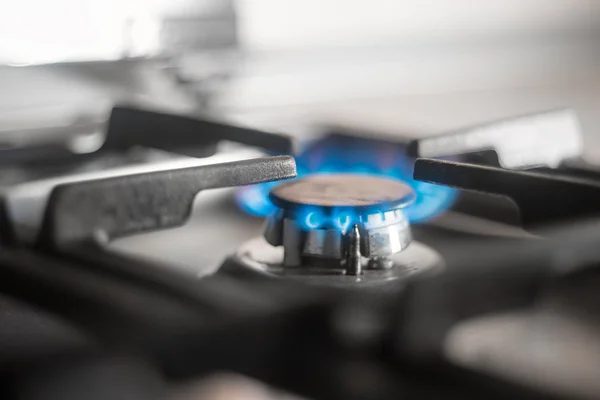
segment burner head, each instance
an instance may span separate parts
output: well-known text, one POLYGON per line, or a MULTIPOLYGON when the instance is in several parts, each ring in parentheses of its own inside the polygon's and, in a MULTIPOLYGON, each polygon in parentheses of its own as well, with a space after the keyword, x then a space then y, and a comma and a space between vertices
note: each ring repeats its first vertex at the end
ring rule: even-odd
POLYGON ((310 176, 295 181, 283 183, 274 188, 270 195, 272 200, 281 210, 268 220, 265 237, 272 246, 283 246, 284 250, 283 266, 293 267, 304 265, 322 264, 323 259, 328 259, 327 264, 335 268, 344 265, 348 274, 361 274, 363 262, 370 268, 379 269, 393 268, 393 263, 389 262, 389 257, 405 249, 411 241, 411 233, 409 223, 402 209, 414 200, 414 193, 410 187, 396 180, 391 179, 350 174, 310 176))
POLYGON ((378 177, 349 174, 336 174, 332 175, 313 175, 298 180, 280 184, 271 191, 270 197, 274 204, 283 209, 291 209, 303 207, 311 207, 334 208, 361 212, 389 210, 403 207, 413 202, 415 198, 413 190, 408 186, 396 180, 378 177))

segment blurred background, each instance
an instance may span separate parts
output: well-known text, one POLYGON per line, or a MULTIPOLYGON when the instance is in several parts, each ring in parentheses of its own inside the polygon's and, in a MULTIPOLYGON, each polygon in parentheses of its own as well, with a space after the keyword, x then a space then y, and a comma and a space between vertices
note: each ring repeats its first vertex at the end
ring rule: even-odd
POLYGON ((77 0, 25 1, 5 3, 0 19, 0 142, 7 146, 24 145, 33 140, 53 140, 65 134, 65 126, 77 124, 91 130, 103 122, 112 103, 124 100, 151 104, 168 109, 198 111, 244 125, 302 135, 318 124, 338 124, 410 137, 435 134, 486 121, 564 106, 574 107, 580 115, 588 159, 600 159, 600 141, 594 133, 598 125, 600 46, 600 3, 589 0, 420 1, 396 0, 243 0, 111 1, 77 0))

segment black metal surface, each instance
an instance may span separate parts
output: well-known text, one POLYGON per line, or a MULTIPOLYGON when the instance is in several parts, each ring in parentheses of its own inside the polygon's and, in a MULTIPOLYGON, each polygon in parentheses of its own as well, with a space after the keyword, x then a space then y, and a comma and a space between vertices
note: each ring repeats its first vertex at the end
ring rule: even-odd
POLYGON ((10 245, 14 244, 14 232, 11 221, 9 217, 6 208, 5 201, 0 194, 0 245, 10 245))
MULTIPOLYGON (((328 302, 314 292, 266 281, 249 285, 222 277, 198 281, 161 268, 161 278, 150 286, 145 279, 136 279, 116 271, 125 264, 137 264, 138 275, 156 276, 151 264, 125 259, 106 253, 97 253, 95 258, 93 249, 87 248, 88 258, 70 259, 51 257, 26 249, 17 250, 3 249, 0 253, 0 287, 3 292, 40 307, 74 323, 100 341, 105 349, 126 350, 128 354, 137 354, 157 365, 162 374, 172 378, 181 378, 222 370, 232 370, 276 384, 286 379, 298 368, 308 367, 309 353, 295 352, 299 348, 317 352, 322 350, 319 346, 305 347, 305 342, 319 341, 325 346, 330 325, 324 319, 329 313, 328 302)), ((13 374, 13 368, 5 365, 0 370, 0 376, 7 372, 13 374)), ((43 371, 39 364, 33 363, 35 369, 43 371)))
POLYGON ((291 139, 285 136, 246 128, 237 127, 222 123, 201 119, 196 116, 159 112, 130 107, 120 106, 113 109, 109 122, 106 141, 103 147, 107 149, 119 149, 134 146, 141 146, 160 149, 193 156, 194 149, 198 144, 216 142, 223 140, 227 140, 266 149, 278 154, 290 154, 292 150, 291 139))
POLYGON ((563 221, 571 220, 575 218, 600 214, 600 184, 593 181, 559 176, 552 176, 540 173, 513 171, 494 167, 427 159, 418 159, 415 164, 414 177, 417 180, 468 190, 481 192, 508 197, 517 204, 523 226, 527 228, 563 221))
MULTIPOLYGON (((488 398, 503 398, 510 394, 523 393, 507 383, 490 392, 490 383, 482 379, 473 380, 469 373, 448 375, 440 372, 416 370, 407 365, 400 369, 386 356, 380 354, 378 346, 349 348, 347 335, 352 336, 352 325, 336 326, 338 320, 326 298, 296 287, 266 282, 227 282, 220 278, 195 283, 195 294, 173 293, 119 278, 93 266, 63 259, 54 259, 26 250, 5 250, 0 255, 0 286, 2 290, 75 322, 104 343, 104 354, 126 349, 128 354, 135 354, 152 363, 166 379, 176 379, 223 370, 235 371, 315 399, 349 398, 392 399, 402 395, 436 398, 477 399, 484 395, 488 398), (258 299, 271 299, 252 311, 244 308, 244 304, 226 297, 238 290, 258 299), (294 301, 280 301, 294 292, 298 293, 294 301)), ((48 368, 48 358, 31 365, 37 378, 54 376, 57 363, 48 368)), ((86 381, 75 375, 69 383, 86 385, 86 381)), ((357 323, 360 315, 346 312, 346 317, 357 323)), ((92 387, 105 376, 98 376, 87 382, 92 387)), ((14 369, 0 371, 0 378, 5 373, 14 374, 14 369)), ((97 264, 106 264, 107 260, 101 260, 97 264)), ((529 398, 543 398, 532 394, 529 398)), ((24 368, 25 376, 31 369, 24 368)), ((179 279, 175 273, 171 279, 179 279)))
POLYGON ((597 270, 600 263, 600 219, 559 226, 545 232, 544 239, 533 239, 516 243, 512 240, 462 246, 460 253, 447 260, 452 265, 448 273, 423 278, 416 276, 402 291, 398 302, 397 329, 393 336, 392 345, 401 357, 407 357, 420 363, 437 362, 443 357, 444 340, 451 328, 468 319, 513 309, 521 309, 534 306, 546 291, 570 277, 586 271, 597 270))
MULTIPOLYGON (((403 357, 407 356, 425 363, 439 360, 442 356, 442 347, 447 334, 451 328, 461 321, 468 318, 509 309, 531 306, 546 283, 545 279, 553 272, 547 263, 549 256, 542 251, 536 249, 535 245, 519 246, 513 243, 503 246, 495 244, 491 246, 479 245, 471 249, 466 248, 471 256, 460 265, 454 265, 453 272, 409 283, 402 292, 399 304, 399 318, 397 335, 394 340, 396 348, 403 357)), ((547 250, 548 246, 543 245, 539 247, 547 250)))
POLYGON ((141 281, 123 279, 100 268, 95 269, 75 261, 53 259, 25 250, 16 251, 6 250, 0 256, 0 271, 2 291, 65 318, 79 326, 109 348, 124 349, 133 354, 139 354, 156 363, 163 373, 172 377, 184 377, 225 368, 272 381, 279 372, 271 359, 280 357, 277 352, 268 350, 283 345, 276 338, 287 333, 310 330, 312 326, 324 333, 328 325, 321 323, 307 325, 302 328, 296 324, 327 314, 326 302, 316 308, 312 306, 319 298, 304 291, 292 301, 285 301, 295 290, 263 285, 250 286, 221 279, 197 282, 173 273, 162 288, 148 286, 141 281), (274 296, 280 298, 279 302, 265 301, 274 296), (194 286, 194 291, 180 289, 186 285, 190 290, 194 286))
POLYGON ((142 357, 124 352, 104 353, 99 352, 93 353, 86 352, 79 354, 59 355, 38 363, 37 367, 28 369, 22 366, 4 374, 0 375, 0 396, 4 399, 37 400, 78 400, 82 399, 91 400, 154 400, 165 399, 168 395, 168 390, 155 366, 142 357))
MULTIPOLYGON (((25 249, 0 251, 0 290, 51 311, 81 326, 111 348, 126 348, 153 361, 167 378, 186 377, 222 370, 235 371, 314 399, 347 398, 392 399, 401 396, 416 396, 420 398, 502 398, 520 396, 531 399, 547 398, 545 394, 531 393, 508 383, 488 382, 470 372, 440 371, 440 363, 429 364, 430 369, 413 369, 410 363, 398 369, 389 351, 380 354, 378 345, 365 352, 359 340, 358 347, 339 347, 353 337, 352 328, 336 328, 340 316, 332 318, 328 301, 312 292, 279 282, 250 280, 234 282, 217 277, 197 282, 161 266, 122 257, 80 243, 76 249, 51 257, 25 249)), ((537 278, 547 276, 542 262, 556 261, 557 245, 530 248, 528 243, 520 252, 511 247, 490 246, 488 251, 479 247, 468 255, 480 253, 486 256, 470 260, 458 274, 438 280, 416 282, 402 298, 400 314, 403 325, 393 325, 389 335, 399 339, 401 360, 429 353, 423 350, 439 349, 439 335, 462 318, 494 310, 531 304, 540 286, 537 278), (481 267, 490 259, 494 261, 489 278, 481 267), (505 273, 506 264, 515 261, 509 255, 523 261, 505 273), (542 249, 543 259, 535 258, 539 255, 534 249, 542 249)), ((356 323, 360 332, 360 313, 345 312, 345 321, 356 323)), ((589 240, 574 249, 581 256, 598 235, 589 234, 589 240)), ((42 376, 52 376, 54 369, 42 370, 39 364, 35 364, 42 376)), ((568 254, 561 255, 579 264, 591 258, 577 259, 568 254)), ((382 338, 377 336, 366 341, 378 343, 382 338)), ((345 300, 337 291, 338 302, 345 300)))
POLYGON ((147 230, 159 229, 177 226, 183 224, 189 216, 195 195, 200 191, 205 189, 245 185, 291 178, 296 176, 295 160, 289 156, 276 156, 236 162, 163 171, 61 185, 53 189, 48 202, 40 235, 39 242, 42 247, 50 248, 59 247, 101 236, 106 239, 147 230))
POLYGON ((562 175, 595 180, 600 180, 600 166, 588 163, 588 162, 582 159, 569 159, 562 163, 559 169, 542 168, 534 169, 537 171, 554 175, 562 175))
POLYGON ((178 320, 180 324, 187 319, 198 320, 200 312, 183 303, 173 296, 157 290, 151 291, 144 285, 115 278, 100 270, 95 271, 88 267, 84 268, 75 261, 45 257, 30 250, 15 250, 3 249, 0 255, 0 269, 2 292, 63 317, 104 341, 119 341, 127 343, 152 334, 160 334, 157 330, 160 326, 167 327, 171 324, 173 328, 178 320))

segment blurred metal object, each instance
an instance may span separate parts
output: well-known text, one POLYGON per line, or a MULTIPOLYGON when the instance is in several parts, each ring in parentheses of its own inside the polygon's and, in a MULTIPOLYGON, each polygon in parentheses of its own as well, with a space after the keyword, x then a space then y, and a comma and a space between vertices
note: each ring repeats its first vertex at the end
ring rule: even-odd
POLYGON ((216 50, 236 47, 238 43, 238 32, 236 11, 232 0, 205 0, 189 2, 187 7, 178 10, 174 10, 161 19, 160 48, 163 53, 170 54, 183 54, 187 52, 192 52, 210 50, 216 50))
POLYGON ((566 160, 581 157, 583 150, 583 144, 577 114, 572 110, 560 110, 529 115, 500 121, 460 131, 439 136, 420 139, 413 142, 413 150, 418 157, 431 158, 470 154, 485 151, 494 151, 497 155, 500 166, 510 169, 524 169, 541 166, 555 168, 566 160))
POLYGON ((370 258, 377 258, 388 257, 405 249, 410 243, 412 239, 411 233, 410 224, 404 212, 400 209, 392 210, 368 215, 363 223, 364 230, 367 234, 367 239, 363 251, 364 255, 370 258))
POLYGON ((301 265, 301 244, 302 238, 300 230, 293 220, 282 220, 283 230, 283 235, 281 239, 284 247, 289 250, 284 252, 283 265, 292 267, 301 265))
MULTIPOLYGON (((308 256, 323 257, 336 260, 340 260, 344 257, 343 248, 347 241, 347 240, 339 230, 333 229, 315 229, 304 232, 298 226, 298 231, 304 240, 304 244, 301 246, 303 254, 308 256)), ((285 252, 289 251, 289 247, 284 246, 285 252)))
POLYGON ((290 266, 286 265, 283 246, 277 247, 270 245, 263 237, 256 237, 243 243, 221 268, 221 272, 244 276, 251 275, 273 277, 298 281, 311 285, 322 286, 329 288, 339 288, 357 292, 372 291, 376 294, 385 295, 388 291, 395 292, 402 289, 402 282, 414 275, 425 275, 441 272, 445 266, 442 256, 434 249, 425 244, 414 241, 404 250, 389 257, 392 266, 386 269, 382 268, 361 268, 361 274, 355 275, 348 273, 345 265, 334 259, 314 257, 301 257, 301 263, 290 266))
POLYGON ((37 4, 32 10, 16 7, 0 17, 0 23, 13 15, 18 22, 29 18, 29 30, 22 32, 22 24, 5 24, 0 31, 0 79, 4 88, 0 98, 0 143, 14 147, 54 143, 64 146, 74 136, 82 136, 101 131, 109 109, 113 104, 124 102, 180 112, 196 112, 207 107, 214 95, 230 77, 236 67, 238 53, 237 14, 232 0, 216 1, 212 0, 140 3, 136 0, 127 0, 119 3, 90 1, 79 7, 60 2, 37 4), (19 115, 23 109, 27 110, 26 117, 19 119, 19 115), (57 113, 46 111, 50 108, 63 108, 57 113))
MULTIPOLYGON (((35 118, 31 118, 32 110, 11 113, 12 115, 0 115, 0 154, 5 154, 3 150, 40 145, 44 145, 59 140, 67 142, 74 141, 78 138, 85 137, 89 138, 98 134, 101 143, 108 118, 109 112, 107 104, 97 104, 89 109, 82 107, 78 110, 68 107, 49 107, 42 109, 34 109, 35 118)), ((7 158, 3 155, 0 162, 6 162, 7 158)), ((78 146, 74 145, 74 151, 78 150, 78 146)), ((90 142, 91 151, 95 150, 90 142)), ((66 142, 65 146, 70 145, 66 142)))
POLYGON ((140 174, 120 176, 99 180, 90 180, 59 185, 53 188, 48 199, 40 234, 38 241, 44 247, 58 247, 93 238, 99 233, 110 239, 116 237, 152 229, 160 229, 182 225, 189 218, 194 198, 201 190, 252 184, 296 177, 296 168, 294 160, 291 156, 277 156, 185 168, 154 171, 140 174))
MULTIPOLYGON (((359 224, 362 232, 361 245, 361 250, 363 257, 384 258, 404 250, 412 240, 409 222, 401 209, 396 209, 391 211, 363 215, 359 224)), ((283 231, 283 240, 269 241, 269 243, 283 243, 285 251, 295 253, 295 249, 289 248, 292 243, 302 249, 301 253, 306 256, 324 257, 334 259, 342 260, 344 255, 344 249, 347 244, 347 232, 336 227, 307 229, 300 227, 297 221, 290 217, 285 217, 281 220, 281 215, 269 218, 268 226, 275 226, 280 223, 287 224, 288 229, 283 231), (297 239, 293 241, 286 241, 287 234, 297 239)), ((271 237, 273 233, 271 229, 266 229, 265 238, 271 237)))
POLYGON ((360 245, 360 234, 358 224, 354 224, 350 231, 346 235, 345 240, 347 244, 347 248, 345 261, 345 265, 346 273, 349 275, 357 276, 362 274, 361 256, 360 245))
POLYGON ((393 267, 393 260, 392 260, 388 257, 383 257, 377 256, 372 258, 371 258, 368 263, 368 268, 373 269, 389 269, 393 267))
MULTIPOLYGON (((449 332, 444 344, 444 354, 454 364, 542 390, 558 393, 567 398, 596 399, 600 390, 600 346, 597 314, 592 312, 585 314, 564 299, 566 294, 555 295, 554 304, 545 299, 537 309, 498 313, 468 320, 458 324, 449 332)), ((568 294, 570 302, 578 297, 589 296, 589 299, 597 299, 597 278, 585 287, 568 294)))
POLYGON ((495 167, 427 159, 418 159, 415 163, 414 176, 416 180, 459 188, 464 190, 475 191, 507 197, 514 201, 518 206, 522 225, 528 229, 543 225, 568 221, 577 218, 594 216, 598 215, 598 204, 600 204, 600 185, 598 181, 562 176, 552 176, 542 173, 523 171, 514 171, 495 167))
POLYGON ((39 3, 36 10, 12 9, 15 19, 24 19, 26 11, 33 29, 20 33, 21 26, 7 27, 9 35, 0 42, 0 64, 23 66, 63 63, 102 62, 140 58, 173 57, 211 50, 233 49, 237 47, 237 17, 232 0, 216 1, 212 0, 140 3, 135 0, 127 0, 117 4, 111 1, 101 2, 87 2, 85 8, 73 7, 60 1, 46 4, 39 3), (61 24, 61 30, 52 30, 51 25, 61 24))

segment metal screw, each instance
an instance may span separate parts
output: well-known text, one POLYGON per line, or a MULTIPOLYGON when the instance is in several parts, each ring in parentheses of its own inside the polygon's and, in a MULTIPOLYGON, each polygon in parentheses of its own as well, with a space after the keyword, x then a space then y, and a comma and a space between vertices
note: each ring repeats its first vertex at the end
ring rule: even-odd
POLYGON ((357 276, 362 274, 361 258, 360 245, 360 234, 358 224, 354 224, 353 226, 346 235, 347 250, 346 255, 346 275, 352 275, 357 276))

